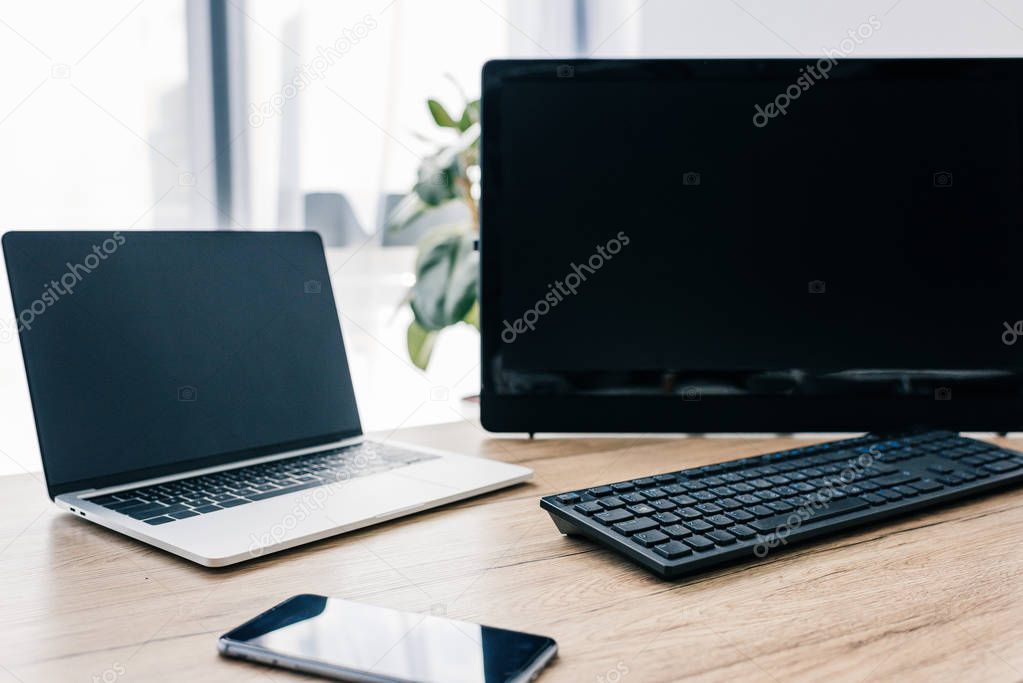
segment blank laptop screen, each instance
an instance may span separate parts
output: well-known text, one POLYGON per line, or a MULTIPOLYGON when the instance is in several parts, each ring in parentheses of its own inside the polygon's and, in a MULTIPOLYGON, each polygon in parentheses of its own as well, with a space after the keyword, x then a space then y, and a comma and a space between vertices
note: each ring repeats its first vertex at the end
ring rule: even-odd
POLYGON ((149 232, 81 232, 9 233, 4 237, 4 249, 47 481, 51 493, 110 484, 253 456, 285 447, 305 447, 362 433, 321 240, 313 233, 149 232))

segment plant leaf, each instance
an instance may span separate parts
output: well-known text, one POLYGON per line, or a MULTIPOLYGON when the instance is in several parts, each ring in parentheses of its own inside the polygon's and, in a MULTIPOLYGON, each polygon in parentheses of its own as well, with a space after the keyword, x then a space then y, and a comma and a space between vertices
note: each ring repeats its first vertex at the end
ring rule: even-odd
POLYGON ((439 126, 449 128, 458 128, 458 125, 440 102, 432 98, 427 100, 428 108, 435 122, 439 126))
POLYGON ((420 370, 426 370, 439 333, 435 331, 425 330, 414 320, 409 323, 406 335, 407 347, 410 359, 420 370))
POLYGON ((479 301, 477 299, 463 320, 474 327, 479 331, 480 330, 479 307, 479 301))
POLYGON ((420 251, 416 266, 416 282, 412 289, 412 297, 410 303, 416 322, 426 330, 439 330, 465 319, 476 300, 479 263, 479 254, 473 248, 474 236, 463 227, 453 228, 449 226, 436 234, 428 235, 420 245, 420 251))
POLYGON ((414 192, 425 205, 432 207, 438 206, 457 197, 456 188, 456 179, 462 175, 461 159, 455 154, 449 154, 446 147, 436 154, 425 159, 420 166, 417 173, 418 180, 414 187, 414 192))
POLYGON ((467 103, 464 109, 458 124, 459 130, 463 132, 467 130, 474 124, 479 122, 480 110, 480 100, 478 99, 467 103))

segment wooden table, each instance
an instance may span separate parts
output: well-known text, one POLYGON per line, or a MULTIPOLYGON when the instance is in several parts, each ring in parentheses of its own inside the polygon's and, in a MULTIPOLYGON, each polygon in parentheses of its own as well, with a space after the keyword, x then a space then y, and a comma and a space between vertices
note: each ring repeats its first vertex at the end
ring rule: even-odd
POLYGON ((536 469, 533 483, 230 568, 207 570, 55 510, 38 480, 27 474, 0 478, 4 514, 0 521, 0 681, 217 681, 300 680, 298 675, 217 657, 217 635, 292 594, 313 592, 546 634, 558 640, 561 655, 540 680, 609 683, 683 680, 1023 681, 1023 491, 1004 492, 820 542, 772 553, 765 561, 737 565, 669 583, 589 543, 560 535, 536 499, 544 494, 810 443, 794 439, 638 438, 512 439, 487 436, 477 424, 467 422, 400 432, 393 438, 520 463, 536 469))

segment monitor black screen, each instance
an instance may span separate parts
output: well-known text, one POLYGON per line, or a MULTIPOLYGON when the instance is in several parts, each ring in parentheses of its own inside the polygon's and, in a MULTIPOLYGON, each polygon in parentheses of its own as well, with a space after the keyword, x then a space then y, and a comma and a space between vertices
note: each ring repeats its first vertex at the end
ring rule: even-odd
POLYGON ((484 422, 495 429, 555 430, 686 430, 865 429, 922 425, 1001 429, 1023 423, 1019 415, 1023 344, 1006 343, 1023 334, 1023 276, 1013 265, 1023 243, 1023 173, 1020 124, 1023 111, 1023 62, 1015 60, 800 60, 537 61, 489 63, 484 72, 482 194, 484 422))
POLYGON ((3 244, 49 493, 120 483, 358 435, 361 429, 322 245, 315 233, 165 232, 17 232, 5 234, 3 244))

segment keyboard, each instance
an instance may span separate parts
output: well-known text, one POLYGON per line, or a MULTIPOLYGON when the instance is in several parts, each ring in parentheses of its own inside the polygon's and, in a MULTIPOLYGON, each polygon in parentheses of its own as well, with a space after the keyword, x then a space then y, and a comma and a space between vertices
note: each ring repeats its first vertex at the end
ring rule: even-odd
POLYGON ((440 457, 431 454, 370 442, 273 461, 89 498, 90 502, 151 525, 161 525, 308 489, 340 483, 356 478, 411 465, 440 457))
POLYGON ((541 503, 562 533, 584 536, 622 554, 666 579, 689 574, 726 562, 763 557, 795 543, 927 506, 955 501, 979 492, 1023 482, 1023 454, 944 431, 899 435, 869 435, 562 493, 542 498, 541 503))

